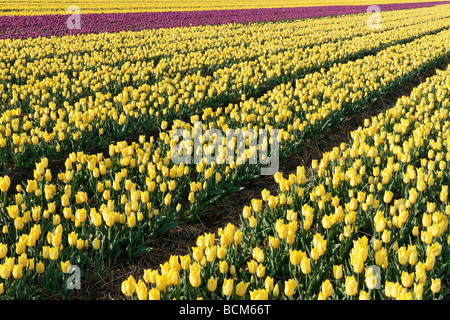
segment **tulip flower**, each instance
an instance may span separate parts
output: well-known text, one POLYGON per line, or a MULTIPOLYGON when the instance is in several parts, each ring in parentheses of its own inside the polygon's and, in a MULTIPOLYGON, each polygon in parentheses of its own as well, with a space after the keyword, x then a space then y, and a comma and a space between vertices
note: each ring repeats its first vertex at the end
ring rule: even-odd
POLYGON ((342 278, 343 274, 343 265, 333 265, 333 274, 336 280, 338 280, 342 278))
POLYGON ((285 282, 285 288, 284 292, 286 296, 291 297, 294 293, 295 290, 297 286, 296 281, 294 279, 290 279, 286 281, 285 282))
POLYGON ((229 296, 233 291, 234 285, 233 286, 234 280, 232 279, 224 279, 224 282, 222 288, 223 293, 225 296, 229 296))
MULTIPOLYGON (((199 287, 201 283, 200 274, 200 265, 195 262, 191 265, 189 269, 190 273, 189 274, 189 280, 190 282, 193 287, 199 287)), ((182 262, 182 267, 183 265, 183 260, 182 262)))
POLYGON ((307 257, 303 257, 303 258, 300 264, 302 273, 305 274, 309 274, 311 271, 310 259, 307 257))
POLYGON ((433 293, 434 294, 440 292, 441 288, 441 282, 440 278, 432 278, 431 281, 431 290, 433 293))
POLYGON ((305 255, 305 253, 299 250, 289 250, 290 256, 290 260, 291 264, 295 266, 300 264, 302 260, 305 255))
POLYGON ((208 280, 207 287, 209 291, 214 292, 216 290, 217 286, 217 281, 218 283, 217 279, 215 279, 212 275, 211 278, 208 280))
POLYGON ((369 300, 369 295, 366 291, 362 290, 360 291, 359 300, 369 300))
POLYGON ((9 266, 5 265, 0 265, 0 277, 3 279, 8 279, 10 276, 12 271, 11 270, 9 266))
MULTIPOLYGON (((250 291, 250 296, 251 300, 268 300, 268 295, 269 291, 266 289, 257 289, 250 291)), ((275 289, 274 290, 275 292, 275 289)), ((275 293, 274 294, 275 296, 275 293)))
POLYGON ((270 196, 268 200, 268 206, 271 208, 275 208, 277 206, 278 202, 278 197, 274 196, 270 196))
POLYGON ((10 178, 7 175, 3 177, 0 177, 0 191, 6 193, 8 190, 10 186, 11 182, 10 178))
POLYGON ((345 290, 347 294, 347 295, 352 296, 356 295, 358 291, 358 284, 354 276, 350 276, 346 278, 345 283, 345 290))
POLYGON ((6 256, 8 247, 7 244, 0 243, 0 259, 2 259, 6 256))
POLYGON ((416 300, 422 300, 423 290, 423 284, 418 283, 414 283, 414 291, 413 289, 414 296, 416 300))
POLYGON ((135 292, 136 292, 136 282, 132 275, 130 275, 126 280, 122 282, 121 289, 123 294, 129 297, 135 292))
POLYGON ((279 238, 275 237, 269 236, 269 243, 271 248, 275 250, 276 249, 279 247, 280 243, 279 238))
POLYGON ((261 211, 262 207, 262 200, 254 199, 252 199, 251 202, 252 207, 255 212, 258 213, 261 211))
POLYGON ((236 295, 240 297, 244 296, 248 287, 250 283, 251 282, 247 282, 241 281, 236 286, 236 295))
POLYGON ((408 273, 404 271, 403 270, 401 277, 401 281, 402 285, 406 288, 408 288, 412 286, 414 277, 414 273, 408 273))
POLYGON ((330 297, 333 293, 333 287, 329 279, 326 279, 323 283, 322 281, 321 291, 324 295, 326 299, 327 298, 330 297))
POLYGON ((38 274, 41 274, 45 272, 45 266, 43 262, 41 261, 39 261, 36 265, 36 270, 38 274))
POLYGON ((148 292, 148 290, 146 284, 142 281, 140 279, 136 286, 136 292, 139 300, 147 300, 148 292))
POLYGON ((18 264, 19 265, 14 265, 12 273, 14 279, 21 279, 23 274, 22 269, 23 269, 22 265, 18 264))
POLYGON ((243 211, 243 216, 246 220, 247 219, 251 216, 251 207, 249 206, 244 206, 243 211))
POLYGON ((387 204, 389 204, 391 201, 393 197, 393 192, 389 191, 385 191, 383 198, 383 201, 387 204))

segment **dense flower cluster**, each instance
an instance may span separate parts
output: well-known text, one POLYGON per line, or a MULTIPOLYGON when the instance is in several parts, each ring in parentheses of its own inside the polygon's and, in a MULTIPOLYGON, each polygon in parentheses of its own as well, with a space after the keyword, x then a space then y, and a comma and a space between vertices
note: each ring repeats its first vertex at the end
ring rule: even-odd
POLYGON ((202 113, 205 109, 221 107, 240 99, 250 101, 246 96, 262 93, 280 83, 303 76, 309 81, 311 72, 370 53, 375 53, 394 44, 406 42, 421 36, 438 32, 446 26, 449 6, 418 11, 395 11, 384 15, 383 28, 375 33, 366 27, 366 17, 345 16, 329 18, 276 23, 276 27, 270 23, 236 27, 216 26, 188 29, 174 29, 170 32, 158 30, 101 35, 84 35, 79 37, 47 38, 24 40, 4 40, 6 47, 0 63, 0 71, 4 79, 0 86, 0 156, 7 161, 13 160, 18 168, 30 167, 41 157, 53 158, 71 151, 78 151, 97 144, 105 145, 112 140, 116 141, 144 130, 149 131, 167 121, 202 113), (227 44, 221 39, 224 34, 231 40, 227 44), (35 50, 42 46, 46 50, 35 50))
POLYGON ((142 278, 137 281, 131 276, 122 283, 122 290, 125 296, 140 299, 223 299, 229 297, 237 299, 362 299, 393 299, 402 300, 440 298, 444 295, 440 281, 448 278, 448 266, 450 247, 448 188, 449 178, 447 164, 450 158, 448 143, 450 68, 433 77, 414 89, 410 96, 400 98, 394 107, 368 121, 361 127, 351 133, 351 140, 324 154, 322 160, 313 162, 311 179, 306 179, 304 167, 298 167, 296 173, 286 178, 279 173, 274 176, 279 185, 279 194, 272 195, 264 189, 260 199, 255 199, 243 210, 240 229, 230 223, 216 234, 205 234, 197 238, 197 243, 186 256, 173 256, 159 269, 146 269, 142 278))
MULTIPOLYGON (((239 188, 239 183, 256 175, 262 164, 248 163, 254 151, 249 139, 228 141, 210 135, 207 129, 241 132, 265 130, 270 134, 254 146, 258 152, 269 151, 272 139, 278 139, 281 157, 301 150, 304 141, 333 126, 424 69, 432 67, 449 56, 448 18, 450 6, 429 9, 386 12, 381 30, 368 30, 365 16, 348 16, 264 24, 215 26, 56 38, 4 40, 0 63, 0 157, 5 170, 13 159, 17 167, 33 169, 33 177, 12 189, 9 175, 0 175, 0 298, 35 298, 48 292, 66 297, 72 292, 64 285, 71 265, 78 265, 84 274, 93 267, 93 275, 99 275, 106 260, 113 264, 122 253, 132 259, 150 251, 149 242, 178 225, 180 219, 190 220, 202 214, 204 207, 239 188), (188 131, 182 142, 185 155, 202 155, 200 163, 173 163, 176 129, 188 131), (229 142, 244 149, 244 153, 223 164, 229 142), (55 174, 49 169, 51 160, 63 157, 64 169, 55 174), (109 150, 91 155, 85 148, 103 146, 109 150), (198 134, 201 129, 199 146, 186 139, 198 134), (140 135, 135 142, 121 141, 133 134, 140 135), (208 153, 216 160, 207 162, 208 153)), ((261 199, 255 199, 243 209, 241 229, 231 225, 199 238, 190 255, 172 258, 158 270, 145 270, 143 280, 136 281, 131 277, 122 285, 124 295, 136 298, 284 298, 373 297, 382 291, 367 291, 381 283, 375 265, 385 269, 382 297, 409 297, 412 283, 423 284, 423 297, 430 297, 429 290, 441 297, 439 286, 448 246, 443 240, 447 235, 446 187, 426 192, 428 186, 446 185, 446 139, 448 96, 448 72, 435 77, 400 101, 395 109, 352 134, 354 147, 343 145, 313 164, 314 178, 308 181, 303 167, 287 179, 275 174, 281 192, 274 196, 265 189, 261 199), (398 183, 410 185, 407 195, 398 183), (392 260, 393 252, 398 255, 400 267, 392 260), (439 192, 440 203, 433 200, 439 192)))

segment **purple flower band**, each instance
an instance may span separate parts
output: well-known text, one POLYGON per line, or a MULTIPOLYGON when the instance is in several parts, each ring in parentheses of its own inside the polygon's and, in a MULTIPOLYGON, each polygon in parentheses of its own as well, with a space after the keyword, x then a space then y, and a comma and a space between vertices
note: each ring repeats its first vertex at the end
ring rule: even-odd
MULTIPOLYGON (((368 7, 367 5, 358 5, 354 6, 330 6, 308 7, 251 9, 221 10, 193 11, 161 12, 115 13, 83 14, 81 11, 80 20, 81 29, 70 29, 67 25, 67 21, 70 15, 1 16, 0 17, 0 39, 20 39, 81 34, 128 31, 137 31, 145 29, 151 29, 223 24, 230 23, 243 23, 297 19, 348 14, 365 13, 368 7)), ((449 5, 450 1, 388 4, 378 5, 382 11, 409 9, 445 4, 449 5)))

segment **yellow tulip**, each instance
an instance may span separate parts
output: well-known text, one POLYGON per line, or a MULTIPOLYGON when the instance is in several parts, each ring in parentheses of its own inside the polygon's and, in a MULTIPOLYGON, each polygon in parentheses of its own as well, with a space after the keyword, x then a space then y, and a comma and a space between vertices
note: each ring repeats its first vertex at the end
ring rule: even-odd
POLYGON ((11 273, 11 269, 5 264, 4 265, 0 265, 0 277, 3 279, 8 279, 10 277, 11 273))
POLYGON ((383 200, 386 204, 390 203, 393 197, 393 192, 389 191, 385 191, 384 195, 383 200))
POLYGON ((433 293, 437 293, 440 292, 441 288, 441 282, 440 278, 434 278, 432 279, 431 280, 431 290, 433 293))
POLYGON ((360 291, 359 300, 369 300, 369 295, 366 291, 362 290, 360 291))
POLYGON ((321 290, 321 291, 324 295, 327 298, 331 296, 333 292, 333 287, 329 279, 327 279, 322 283, 321 290))
POLYGON ((335 278, 336 279, 338 280, 342 278, 343 274, 343 265, 333 265, 333 274, 335 278))
POLYGON ((59 249, 57 247, 53 247, 49 249, 49 258, 54 261, 58 259, 59 255, 59 249))
POLYGON ((244 206, 243 211, 243 216, 246 220, 247 219, 251 216, 251 207, 249 206, 244 206))
POLYGON ((301 270, 303 274, 309 274, 311 271, 310 259, 307 257, 303 257, 303 258, 300 265, 301 265, 301 270))
POLYGON ((356 295, 358 290, 358 284, 356 281, 354 276, 350 276, 346 278, 345 284, 345 288, 347 295, 352 296, 356 295))
POLYGON ((224 260, 219 262, 219 271, 223 274, 227 272, 228 270, 228 266, 227 261, 224 260))
POLYGON ((259 264, 256 270, 256 273, 259 278, 261 278, 265 276, 265 269, 264 265, 260 264, 259 264))
POLYGON ((234 280, 232 279, 224 279, 224 284, 223 282, 222 290, 225 296, 229 296, 233 291, 234 285, 234 280))
POLYGON ((261 211, 262 207, 262 200, 254 199, 252 199, 251 202, 252 207, 255 212, 258 213, 261 211))
POLYGON ((4 259, 2 258, 6 257, 8 247, 7 244, 0 243, 0 259, 4 259))
POLYGON ((136 292, 136 282, 132 275, 130 275, 126 280, 122 282, 121 289, 123 294, 129 297, 135 292, 136 292))
POLYGON ((277 206, 278 202, 278 197, 274 196, 270 196, 268 200, 268 204, 270 208, 275 208, 277 206))
POLYGON ((212 292, 216 290, 217 286, 217 281, 218 283, 217 279, 215 279, 212 275, 211 277, 208 281, 207 286, 208 290, 212 292))
POLYGON ((36 270, 38 274, 41 274, 45 272, 45 266, 43 262, 41 261, 39 261, 36 265, 36 270))
POLYGON ((23 221, 24 220, 20 217, 18 217, 14 219, 14 223, 15 229, 20 230, 22 230, 24 226, 23 221))
POLYGON ((296 281, 294 279, 290 279, 286 281, 285 282, 285 289, 284 291, 285 295, 289 297, 293 295, 295 290, 297 286, 296 281))
MULTIPOLYGON (((190 273, 189 274, 189 279, 190 283, 193 287, 197 287, 200 286, 201 282, 200 275, 201 268, 200 265, 195 262, 191 265, 189 269, 190 273)), ((183 266, 183 261, 182 264, 183 266)))
POLYGON ((280 243, 279 238, 275 237, 269 236, 269 244, 272 249, 277 249, 279 247, 280 243))
POLYGON ((61 269, 63 273, 67 273, 68 272, 71 265, 69 260, 65 261, 61 261, 60 263, 61 265, 61 269))
POLYGON ((169 193, 165 196, 164 200, 164 204, 167 206, 169 206, 171 202, 172 198, 171 194, 169 193))
POLYGON ((10 186, 11 182, 10 178, 7 175, 3 177, 0 177, 0 191, 4 192, 5 193, 7 192, 10 186))
POLYGON ((151 300, 160 300, 160 292, 155 288, 153 288, 148 291, 148 299, 151 300))
MULTIPOLYGON (((251 300, 268 300, 268 295, 269 291, 266 289, 256 289, 252 291, 250 291, 250 296, 251 300)), ((275 289, 274 290, 275 292, 275 289)))
POLYGON ((265 280, 265 289, 270 290, 268 291, 272 291, 274 286, 274 279, 272 277, 268 276, 267 276, 265 280))
POLYGON ((12 273, 14 279, 21 279, 23 274, 22 269, 23 269, 22 265, 18 264, 19 265, 14 265, 12 273))
POLYGON ((305 253, 300 250, 291 250, 291 249, 289 250, 290 256, 290 263, 295 266, 300 264, 302 260, 305 255, 305 253))
POLYGON ((250 283, 251 282, 244 283, 246 282, 242 281, 236 285, 236 295, 240 296, 240 297, 244 296, 248 287, 250 283))
POLYGON ((411 287, 413 283, 414 273, 408 273, 404 271, 403 270, 401 277, 401 282, 404 287, 407 288, 411 287))

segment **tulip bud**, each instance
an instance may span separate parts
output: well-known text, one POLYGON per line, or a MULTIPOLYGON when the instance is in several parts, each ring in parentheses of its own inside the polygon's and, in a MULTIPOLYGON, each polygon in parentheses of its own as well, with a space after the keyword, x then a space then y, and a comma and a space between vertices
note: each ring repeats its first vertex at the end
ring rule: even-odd
POLYGON ((273 295, 274 297, 278 297, 279 295, 279 287, 278 282, 274 287, 273 291, 273 295))

